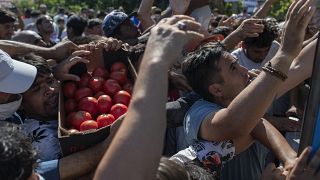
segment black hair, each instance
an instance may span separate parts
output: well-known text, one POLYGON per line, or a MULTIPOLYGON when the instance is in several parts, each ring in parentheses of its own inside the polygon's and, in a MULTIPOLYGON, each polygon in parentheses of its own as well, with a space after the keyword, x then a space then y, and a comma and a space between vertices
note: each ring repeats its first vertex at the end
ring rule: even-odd
POLYGON ((262 23, 264 25, 264 29, 262 33, 261 34, 260 32, 258 37, 249 37, 244 40, 245 45, 250 46, 252 46, 260 48, 270 47, 272 43, 278 36, 278 30, 274 23, 273 23, 270 21, 263 20, 262 23))
POLYGON ((0 8, 0 24, 15 22, 16 18, 15 20, 15 15, 13 13, 2 8, 0 8))
POLYGON ((201 96, 206 100, 213 101, 215 97, 209 92, 208 88, 211 84, 216 83, 224 83, 223 79, 220 74, 220 68, 218 67, 218 63, 221 57, 224 53, 223 47, 218 43, 210 42, 200 47, 195 51, 188 54, 185 61, 182 64, 182 71, 189 83, 193 90, 201 96))
POLYGON ((76 15, 72 15, 71 18, 70 16, 67 22, 67 29, 71 28, 73 31, 75 36, 81 36, 87 26, 87 20, 80 16, 76 15))
POLYGON ((52 71, 48 63, 45 59, 40 56, 38 56, 32 53, 30 53, 25 55, 16 57, 14 58, 22 62, 35 66, 37 70, 37 78, 40 75, 47 75, 52 73, 52 71))
POLYGON ((2 180, 23 179, 28 179, 32 174, 34 165, 36 164, 36 151, 32 149, 31 142, 20 130, 17 125, 11 123, 5 122, 0 122, 0 176, 2 180))
POLYGON ((94 27, 102 24, 102 20, 101 20, 97 18, 93 19, 90 19, 88 22, 88 29, 92 29, 94 27))
POLYGON ((225 26, 219 26, 215 28, 212 33, 213 35, 216 34, 220 34, 224 36, 225 37, 227 37, 232 31, 233 30, 229 27, 225 26))

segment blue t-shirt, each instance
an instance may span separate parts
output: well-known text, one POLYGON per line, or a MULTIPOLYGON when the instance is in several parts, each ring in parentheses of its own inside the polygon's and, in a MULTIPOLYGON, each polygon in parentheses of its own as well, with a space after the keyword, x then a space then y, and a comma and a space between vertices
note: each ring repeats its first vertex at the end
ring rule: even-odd
POLYGON ((198 141, 198 134, 201 124, 209 114, 214 113, 222 109, 222 107, 218 105, 211 102, 206 101, 202 99, 200 99, 193 104, 187 113, 185 117, 184 124, 184 129, 186 137, 186 142, 190 145, 198 141))
POLYGON ((55 160, 47 161, 43 162, 39 162, 38 166, 36 167, 35 172, 36 172, 41 175, 44 179, 51 180, 58 180, 60 179, 59 168, 59 160, 57 159, 55 160))
POLYGON ((40 121, 33 119, 25 119, 23 124, 22 126, 23 132, 25 132, 27 136, 31 139, 33 148, 38 152, 38 158, 42 161, 48 161, 58 159, 62 158, 61 157, 61 153, 60 144, 58 138, 58 122, 57 120, 47 121, 40 121))

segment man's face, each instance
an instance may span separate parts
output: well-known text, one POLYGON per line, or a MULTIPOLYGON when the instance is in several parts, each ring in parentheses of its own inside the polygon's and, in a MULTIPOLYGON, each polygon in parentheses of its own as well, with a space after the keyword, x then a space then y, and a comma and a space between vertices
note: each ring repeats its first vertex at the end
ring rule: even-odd
POLYGON ((122 38, 127 39, 138 38, 140 35, 140 33, 137 27, 133 25, 131 21, 128 18, 125 22, 120 25, 120 33, 122 37, 122 38))
POLYGON ((251 60, 256 63, 259 63, 263 61, 267 55, 269 51, 270 47, 264 47, 260 48, 253 46, 246 46, 245 49, 245 55, 251 60))
POLYGON ((95 26, 90 29, 88 28, 87 30, 88 34, 97 35, 103 36, 101 35, 103 35, 102 26, 103 25, 97 25, 95 26))
POLYGON ((14 22, 10 22, 8 23, 0 24, 0 39, 5 40, 10 40, 12 36, 14 33, 14 22))
POLYGON ((29 90, 24 93, 23 92, 23 96, 22 107, 27 116, 40 120, 53 120, 57 118, 58 108, 58 93, 59 93, 57 80, 54 78, 52 74, 49 74, 45 75, 37 75, 35 82, 29 90))
POLYGON ((244 67, 238 64, 237 59, 228 53, 225 53, 221 58, 219 61, 218 65, 221 70, 220 73, 221 76, 224 81, 221 85, 221 90, 223 98, 231 101, 248 85, 249 81, 249 79, 248 70, 244 67))
POLYGON ((42 22, 43 23, 39 24, 38 29, 39 27, 39 32, 50 33, 50 34, 53 33, 53 22, 51 17, 47 16, 46 17, 42 22))

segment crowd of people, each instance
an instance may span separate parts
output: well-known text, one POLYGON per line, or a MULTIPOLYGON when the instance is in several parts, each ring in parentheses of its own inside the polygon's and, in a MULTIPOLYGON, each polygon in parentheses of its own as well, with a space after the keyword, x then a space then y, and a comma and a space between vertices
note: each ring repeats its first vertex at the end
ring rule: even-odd
POLYGON ((306 148, 300 155, 296 154, 298 145, 287 134, 294 132, 301 132, 301 127, 309 80, 312 74, 313 64, 318 34, 312 21, 316 8, 315 0, 293 0, 285 18, 282 22, 267 15, 276 0, 268 0, 251 15, 245 9, 238 15, 227 16, 220 13, 220 9, 211 9, 209 0, 169 0, 169 7, 163 11, 153 5, 155 0, 142 0, 138 10, 129 14, 117 9, 110 12, 98 12, 83 8, 79 14, 68 12, 63 8, 59 8, 56 15, 49 14, 45 4, 40 5, 38 10, 26 9, 24 15, 0 7, 0 179, 106 179, 213 180, 220 179, 307 180, 320 179, 320 149, 314 156, 310 155, 311 147, 306 148), (98 59, 93 59, 89 56, 100 50, 105 52, 118 51, 122 48, 138 72, 131 100, 127 113, 110 126, 110 134, 105 140, 89 148, 63 157, 58 136, 59 88, 64 81, 80 81, 77 75, 70 73, 70 69, 79 63, 87 64, 91 61, 108 62, 108 52, 98 59))

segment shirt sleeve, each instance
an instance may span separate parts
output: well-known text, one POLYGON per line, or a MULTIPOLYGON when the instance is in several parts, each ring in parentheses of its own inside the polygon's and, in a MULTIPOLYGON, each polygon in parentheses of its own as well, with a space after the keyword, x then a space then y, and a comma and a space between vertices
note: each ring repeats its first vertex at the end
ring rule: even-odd
POLYGON ((55 160, 40 162, 35 170, 38 174, 39 174, 45 179, 53 179, 58 180, 60 179, 59 168, 59 160, 57 159, 55 160))
POLYGON ((184 129, 186 137, 186 140, 188 144, 189 145, 193 144, 194 141, 198 140, 198 134, 201 124, 206 118, 208 115, 218 111, 220 108, 216 105, 212 103, 203 100, 199 100, 193 105, 187 113, 185 117, 184 125, 184 129))

